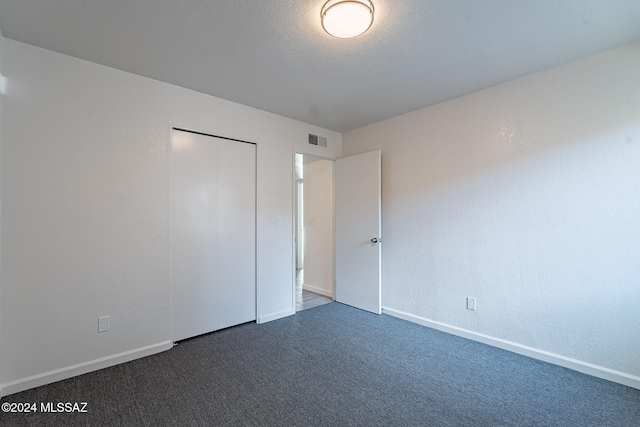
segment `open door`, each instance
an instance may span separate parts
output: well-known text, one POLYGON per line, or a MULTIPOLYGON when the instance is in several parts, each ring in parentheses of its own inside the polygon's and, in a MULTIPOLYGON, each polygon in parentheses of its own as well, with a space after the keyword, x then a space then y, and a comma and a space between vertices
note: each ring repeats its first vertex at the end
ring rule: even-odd
POLYGON ((335 181, 336 253, 336 301, 364 310, 379 314, 381 313, 381 152, 379 150, 336 160, 335 181))

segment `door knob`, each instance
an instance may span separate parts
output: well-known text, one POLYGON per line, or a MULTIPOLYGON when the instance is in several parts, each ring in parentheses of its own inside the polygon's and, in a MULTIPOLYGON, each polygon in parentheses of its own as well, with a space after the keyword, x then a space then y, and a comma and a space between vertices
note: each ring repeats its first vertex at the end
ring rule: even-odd
POLYGON ((371 243, 373 243, 373 244, 381 242, 381 239, 375 237, 371 239, 371 243))

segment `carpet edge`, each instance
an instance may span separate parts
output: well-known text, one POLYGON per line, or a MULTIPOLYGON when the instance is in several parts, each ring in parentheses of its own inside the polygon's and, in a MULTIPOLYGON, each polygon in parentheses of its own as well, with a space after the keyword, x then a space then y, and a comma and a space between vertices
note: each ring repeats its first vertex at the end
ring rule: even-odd
POLYGON ((472 331, 397 310, 387 307, 383 307, 383 313, 398 318, 430 328, 512 352, 580 372, 585 374, 631 387, 640 390, 640 377, 586 362, 506 340, 472 331))
POLYGON ((170 341, 164 341, 162 342, 138 348, 112 355, 84 362, 70 366, 46 372, 0 384, 0 397, 3 397, 37 387, 109 367, 151 355, 171 349, 174 344, 170 341))

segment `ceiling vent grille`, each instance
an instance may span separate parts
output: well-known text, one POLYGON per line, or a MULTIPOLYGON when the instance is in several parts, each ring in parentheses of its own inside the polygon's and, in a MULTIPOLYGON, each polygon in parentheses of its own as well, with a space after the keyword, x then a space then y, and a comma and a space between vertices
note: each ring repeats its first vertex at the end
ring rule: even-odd
POLYGON ((323 148, 327 148, 327 138, 325 137, 320 136, 312 134, 309 134, 308 144, 311 145, 323 148))

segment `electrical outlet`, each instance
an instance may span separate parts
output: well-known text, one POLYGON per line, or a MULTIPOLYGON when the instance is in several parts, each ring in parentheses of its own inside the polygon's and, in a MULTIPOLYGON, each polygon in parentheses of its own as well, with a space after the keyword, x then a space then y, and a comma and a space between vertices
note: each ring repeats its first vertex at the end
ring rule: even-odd
POLYGON ((467 297, 466 302, 467 300, 467 309, 470 310, 475 311, 476 309, 476 298, 472 297, 467 297))
POLYGON ((98 317, 98 333, 110 331, 110 317, 108 316, 104 316, 102 317, 98 317))

